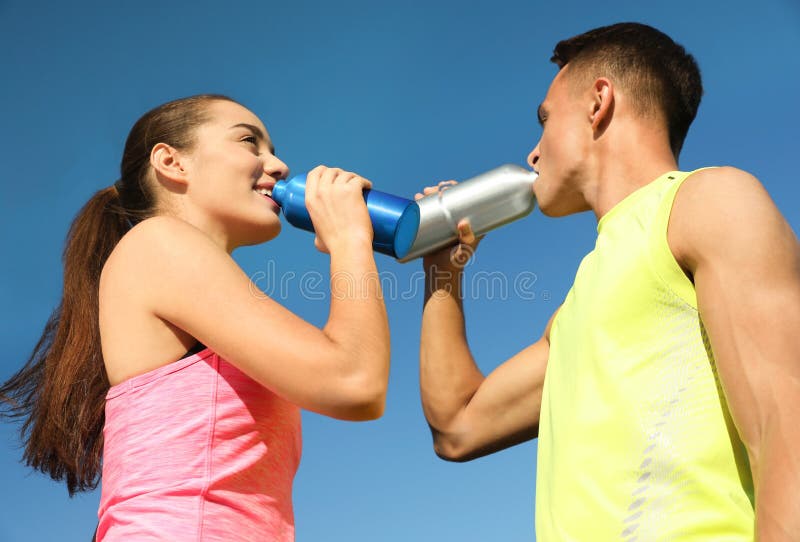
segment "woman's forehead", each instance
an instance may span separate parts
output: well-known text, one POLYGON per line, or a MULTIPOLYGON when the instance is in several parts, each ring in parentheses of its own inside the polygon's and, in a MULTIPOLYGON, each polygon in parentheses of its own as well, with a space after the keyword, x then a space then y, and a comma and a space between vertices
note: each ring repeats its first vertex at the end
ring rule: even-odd
POLYGON ((218 124, 225 128, 241 124, 248 124, 256 126, 266 132, 264 125, 256 115, 243 106, 234 102, 220 100, 211 103, 208 108, 211 118, 211 122, 218 124))

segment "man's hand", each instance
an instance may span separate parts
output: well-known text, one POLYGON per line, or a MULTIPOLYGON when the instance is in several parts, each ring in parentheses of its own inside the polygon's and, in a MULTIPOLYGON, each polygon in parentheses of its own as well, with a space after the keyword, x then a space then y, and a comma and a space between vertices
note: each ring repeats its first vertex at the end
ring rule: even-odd
MULTIPOLYGON (((545 368, 549 352, 549 323, 543 337, 497 367, 488 377, 484 377, 474 361, 466 340, 461 288, 464 267, 473 255, 480 240, 473 232, 465 219, 458 224, 459 244, 425 256, 422 263, 426 272, 426 291, 422 322, 420 361, 420 383, 423 408, 432 432, 436 454, 446 460, 465 461, 497 451, 537 436, 545 368)), ((428 187, 416 196, 416 200, 453 185, 455 181, 447 181, 434 187, 428 187)))
MULTIPOLYGON (((439 250, 423 257, 423 266, 426 270, 432 267, 440 271, 461 272, 473 256, 482 237, 476 238, 467 219, 463 219, 457 225, 459 241, 456 245, 439 250)), ((415 194, 415 200, 446 190, 450 187, 456 185, 457 181, 449 180, 440 182, 435 186, 429 186, 424 188, 422 193, 415 194)))

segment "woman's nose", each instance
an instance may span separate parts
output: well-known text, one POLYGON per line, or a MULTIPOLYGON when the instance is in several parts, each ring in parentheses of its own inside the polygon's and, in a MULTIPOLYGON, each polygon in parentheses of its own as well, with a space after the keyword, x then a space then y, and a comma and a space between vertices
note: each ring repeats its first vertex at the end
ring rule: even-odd
POLYGON ((265 160, 264 167, 264 172, 268 175, 276 179, 284 179, 288 176, 289 170, 288 166, 274 155, 265 160))

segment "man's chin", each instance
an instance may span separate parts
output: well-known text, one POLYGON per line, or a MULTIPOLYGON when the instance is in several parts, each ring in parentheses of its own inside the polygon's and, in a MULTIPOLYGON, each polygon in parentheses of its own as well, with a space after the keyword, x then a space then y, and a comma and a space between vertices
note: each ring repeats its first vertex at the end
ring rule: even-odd
POLYGON ((551 218, 556 218, 568 216, 580 213, 589 210, 588 208, 571 208, 562 206, 545 204, 544 206, 540 204, 539 207, 540 212, 544 215, 551 218))
POLYGON ((564 211, 566 209, 561 209, 556 205, 546 202, 543 204, 537 201, 538 206, 539 204, 539 209, 542 214, 548 217, 552 217, 552 218, 565 216, 570 213, 564 211))
POLYGON ((549 207, 545 207, 539 206, 539 209, 542 214, 548 217, 555 218, 553 217, 565 216, 562 214, 557 214, 554 210, 549 207))

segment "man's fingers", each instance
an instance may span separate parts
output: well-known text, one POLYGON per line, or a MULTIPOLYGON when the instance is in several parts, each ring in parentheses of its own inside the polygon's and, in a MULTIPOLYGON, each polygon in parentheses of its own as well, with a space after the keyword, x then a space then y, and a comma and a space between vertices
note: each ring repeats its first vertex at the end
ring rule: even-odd
POLYGON ((475 235, 468 220, 464 219, 459 222, 457 226, 459 237, 460 242, 467 244, 473 244, 476 239, 475 235))
POLYGON ((457 184, 457 181, 451 180, 447 180, 445 181, 440 181, 437 185, 424 187, 422 193, 418 193, 415 195, 415 199, 419 199, 426 196, 440 192, 449 188, 457 184))

